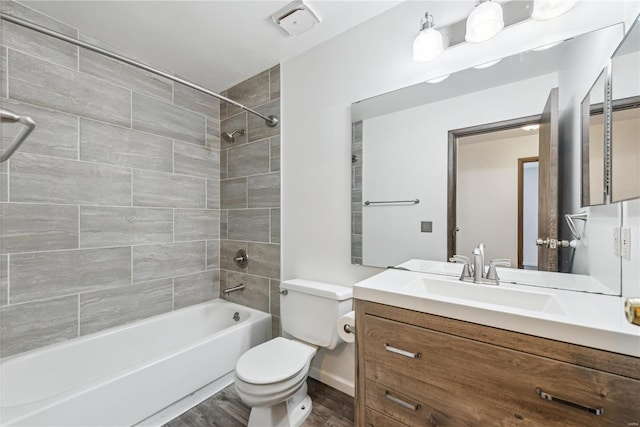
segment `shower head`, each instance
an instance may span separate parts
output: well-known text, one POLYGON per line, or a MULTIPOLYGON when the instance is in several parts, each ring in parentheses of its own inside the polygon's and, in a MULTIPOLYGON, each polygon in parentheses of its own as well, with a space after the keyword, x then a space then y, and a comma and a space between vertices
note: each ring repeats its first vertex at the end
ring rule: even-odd
POLYGON ((226 132, 222 133, 222 137, 226 142, 230 143, 234 143, 235 141, 235 135, 239 133, 242 137, 245 133, 245 129, 237 129, 239 130, 235 130, 232 132, 226 132))

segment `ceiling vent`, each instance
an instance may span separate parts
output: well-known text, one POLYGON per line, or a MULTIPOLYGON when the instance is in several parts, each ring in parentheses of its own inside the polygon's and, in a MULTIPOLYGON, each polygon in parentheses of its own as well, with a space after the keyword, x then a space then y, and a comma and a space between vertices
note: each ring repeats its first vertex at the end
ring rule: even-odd
POLYGON ((273 21, 291 36, 297 36, 311 29, 321 21, 318 18, 312 10, 300 0, 292 3, 277 12, 276 14, 272 15, 273 21))

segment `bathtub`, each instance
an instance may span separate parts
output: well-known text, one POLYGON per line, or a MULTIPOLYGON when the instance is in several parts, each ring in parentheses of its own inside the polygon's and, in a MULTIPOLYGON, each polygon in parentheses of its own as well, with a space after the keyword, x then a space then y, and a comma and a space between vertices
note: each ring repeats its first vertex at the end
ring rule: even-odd
POLYGON ((168 313, 3 359, 0 363, 0 424, 22 426, 111 426, 160 425, 231 383, 236 361, 246 350, 267 340, 271 334, 271 320, 268 314, 221 300, 215 300, 168 313))

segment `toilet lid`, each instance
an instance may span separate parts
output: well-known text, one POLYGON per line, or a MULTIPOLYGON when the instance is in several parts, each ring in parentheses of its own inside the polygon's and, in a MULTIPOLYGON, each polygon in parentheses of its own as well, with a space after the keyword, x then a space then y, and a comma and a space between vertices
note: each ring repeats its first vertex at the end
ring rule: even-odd
POLYGON ((270 384, 289 379, 301 371, 315 354, 316 349, 308 345, 281 337, 278 337, 250 349, 240 357, 236 365, 236 375, 245 382, 253 384, 270 384))

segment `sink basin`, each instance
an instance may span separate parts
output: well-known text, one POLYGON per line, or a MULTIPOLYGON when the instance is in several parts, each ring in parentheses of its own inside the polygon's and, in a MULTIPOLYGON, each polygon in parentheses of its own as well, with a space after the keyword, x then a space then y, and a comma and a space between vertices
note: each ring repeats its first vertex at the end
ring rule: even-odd
POLYGON ((412 259, 399 265, 398 267, 402 267, 412 271, 422 272, 426 273, 437 274, 459 277, 462 274, 463 264, 438 261, 416 259, 412 259))
POLYGON ((516 289, 511 289, 499 286, 474 284, 436 280, 421 277, 413 280, 403 286, 402 290, 418 296, 429 296, 450 298, 472 302, 490 304, 519 309, 530 310, 552 314, 565 315, 564 311, 553 294, 516 289))

